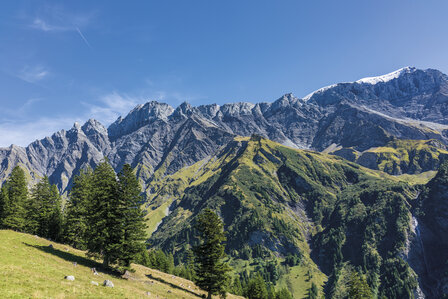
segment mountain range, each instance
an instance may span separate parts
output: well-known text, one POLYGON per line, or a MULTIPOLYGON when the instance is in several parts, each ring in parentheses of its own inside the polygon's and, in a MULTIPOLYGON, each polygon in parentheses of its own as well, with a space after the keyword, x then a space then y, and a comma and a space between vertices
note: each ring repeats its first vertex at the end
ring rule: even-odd
POLYGON ((410 66, 386 75, 363 79, 349 83, 341 83, 322 88, 301 99, 288 94, 271 103, 236 103, 220 105, 214 104, 194 107, 187 103, 183 103, 175 109, 167 104, 152 101, 134 108, 127 116, 119 118, 107 128, 92 118, 82 126, 77 123, 68 131, 62 130, 41 140, 37 140, 24 148, 14 145, 0 149, 0 180, 4 180, 15 165, 21 165, 28 170, 32 179, 46 175, 64 192, 70 189, 72 176, 87 165, 93 166, 106 156, 117 170, 126 162, 132 165, 145 185, 150 182, 154 173, 160 169, 167 174, 171 174, 185 166, 191 165, 213 154, 236 136, 248 136, 255 134, 294 148, 332 152, 347 148, 357 151, 362 151, 385 145, 395 139, 429 140, 434 139, 445 145, 448 140, 448 76, 434 69, 420 70, 410 66))
POLYGON ((22 148, 15 145, 0 149, 0 182, 6 179, 17 164, 25 169, 32 183, 46 174, 63 194, 69 193, 74 175, 86 166, 95 167, 105 156, 117 171, 127 162, 133 167, 144 189, 150 244, 173 254, 178 262, 184 260, 195 241, 191 225, 202 210, 209 207, 217 211, 223 220, 228 236, 227 250, 230 262, 237 273, 267 267, 266 260, 282 264, 285 257, 292 255, 300 258, 301 262, 285 270, 270 282, 289 288, 295 297, 303 297, 313 281, 329 298, 346 298, 347 282, 353 269, 364 273, 376 297, 399 298, 441 298, 448 295, 448 266, 445 262, 448 250, 446 201, 448 142, 448 76, 434 69, 423 70, 407 67, 385 75, 324 87, 300 99, 288 93, 271 103, 240 103, 194 106, 184 102, 176 108, 154 101, 137 106, 124 117, 120 117, 107 128, 92 118, 82 125, 77 123, 68 131, 62 130, 22 148))

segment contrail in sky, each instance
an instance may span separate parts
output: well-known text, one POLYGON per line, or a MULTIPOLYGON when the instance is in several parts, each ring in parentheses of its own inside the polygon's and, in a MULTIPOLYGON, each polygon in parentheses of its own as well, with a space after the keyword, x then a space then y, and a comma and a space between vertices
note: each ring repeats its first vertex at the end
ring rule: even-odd
POLYGON ((89 48, 92 48, 90 44, 83 34, 77 26, 76 29, 80 36, 89 48))

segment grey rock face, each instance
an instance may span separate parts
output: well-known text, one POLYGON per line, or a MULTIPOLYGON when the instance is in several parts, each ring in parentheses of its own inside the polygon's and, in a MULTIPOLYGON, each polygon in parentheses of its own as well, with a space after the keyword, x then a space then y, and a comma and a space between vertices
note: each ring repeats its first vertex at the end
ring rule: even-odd
POLYGON ((418 218, 417 235, 419 238, 419 243, 410 249, 418 253, 421 258, 411 266, 416 265, 415 270, 421 279, 422 284, 422 288, 428 298, 446 298, 448 295, 448 201, 448 169, 446 164, 443 164, 435 178, 426 185, 427 190, 419 198, 422 215, 418 218))
POLYGON ((361 80, 351 83, 343 83, 321 89, 301 100, 288 93, 272 103, 237 103, 221 105, 212 104, 194 107, 185 102, 175 109, 169 105, 152 101, 136 107, 125 117, 121 117, 107 128, 94 120, 90 120, 83 125, 76 124, 68 131, 60 131, 47 138, 35 141, 25 148, 14 146, 0 149, 0 182, 8 177, 13 167, 19 164, 25 168, 33 180, 46 175, 64 192, 70 189, 72 177, 83 167, 94 166, 104 157, 108 157, 113 166, 119 171, 125 162, 133 166, 144 185, 149 184, 156 171, 162 175, 172 173, 184 166, 190 165, 213 154, 237 135, 247 136, 257 134, 292 147, 313 149, 321 151, 333 144, 346 148, 351 147, 357 152, 376 146, 382 146, 394 138, 409 139, 436 139, 446 144, 448 140, 448 77, 436 70, 418 70, 414 68, 406 68, 385 76, 361 80))

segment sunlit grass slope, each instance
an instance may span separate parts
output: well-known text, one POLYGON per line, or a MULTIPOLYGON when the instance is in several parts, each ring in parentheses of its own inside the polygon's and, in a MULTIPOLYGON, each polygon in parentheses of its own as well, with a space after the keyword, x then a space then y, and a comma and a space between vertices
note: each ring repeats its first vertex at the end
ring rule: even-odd
MULTIPOLYGON (((119 276, 101 271, 101 265, 85 257, 85 253, 62 244, 58 244, 35 236, 6 230, 0 230, 0 298, 199 298, 203 293, 190 281, 138 265, 133 265, 135 271, 127 281, 119 276), (114 283, 114 289, 102 286, 103 281, 107 279, 114 283), (91 270, 93 266, 99 271, 99 276, 94 276, 91 270), (68 275, 75 276, 75 281, 69 281, 63 278, 68 275), (92 281, 99 282, 99 286, 92 285, 92 281), (55 248, 49 248, 50 243, 55 248)), ((228 294, 228 298, 237 298, 239 297, 228 294)))

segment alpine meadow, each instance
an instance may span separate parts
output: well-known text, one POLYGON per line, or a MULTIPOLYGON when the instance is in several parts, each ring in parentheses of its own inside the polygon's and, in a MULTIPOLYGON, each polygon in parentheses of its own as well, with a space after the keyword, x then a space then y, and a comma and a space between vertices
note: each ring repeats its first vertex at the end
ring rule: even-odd
POLYGON ((411 3, 404 1, 347 2, 263 1, 119 1, 69 2, 21 0, 3 3, 0 12, 0 176, 0 298, 127 298, 370 299, 448 299, 448 24, 445 14, 448 4, 433 0, 411 3))

